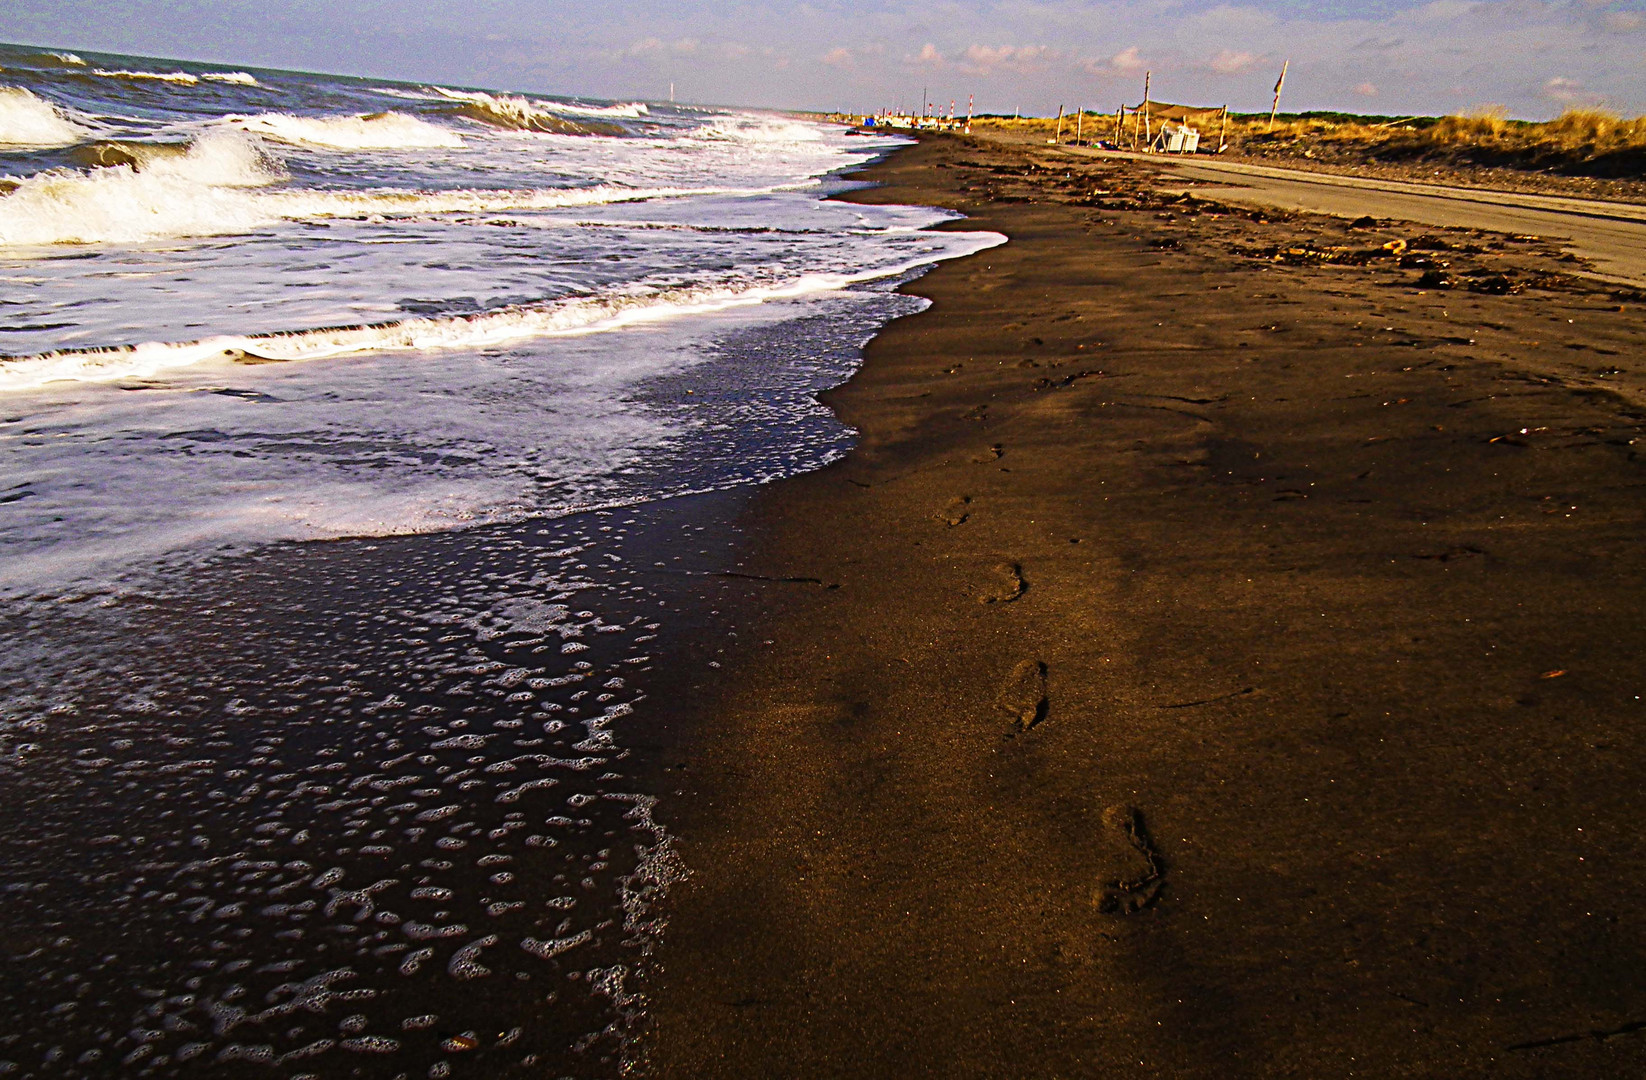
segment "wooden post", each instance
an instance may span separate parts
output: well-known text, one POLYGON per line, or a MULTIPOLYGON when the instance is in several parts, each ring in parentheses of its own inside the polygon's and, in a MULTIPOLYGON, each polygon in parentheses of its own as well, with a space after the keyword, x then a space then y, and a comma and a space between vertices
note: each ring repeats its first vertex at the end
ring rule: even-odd
POLYGON ((1152 72, 1146 71, 1145 82, 1145 89, 1143 103, 1143 131, 1146 142, 1145 150, 1152 148, 1152 132, 1149 112, 1150 100, 1150 91, 1152 72))
POLYGON ((1289 57, 1283 64, 1283 69, 1274 89, 1274 97, 1267 131, 1272 132, 1284 83, 1289 66, 1289 57))
POLYGON ((1077 113, 1077 133, 1075 143, 1076 146, 1080 146, 1082 141, 1084 106, 1083 105, 1077 113))
POLYGON ((974 95, 969 94, 968 99, 968 108, 966 117, 965 132, 969 134, 971 131, 973 113, 974 95))
POLYGON ((1124 107, 1123 103, 1117 110, 1116 124, 1114 136, 1114 143, 1117 150, 1121 144, 1123 133, 1124 107))
POLYGON ((1226 104, 1221 111, 1218 153, 1222 153, 1227 148, 1226 137, 1226 133, 1228 114, 1228 108, 1226 104))
POLYGON ((1064 113, 1064 106, 1060 104, 1058 114, 1056 131, 1053 142, 1056 143, 1060 142, 1061 133, 1061 129, 1064 113))

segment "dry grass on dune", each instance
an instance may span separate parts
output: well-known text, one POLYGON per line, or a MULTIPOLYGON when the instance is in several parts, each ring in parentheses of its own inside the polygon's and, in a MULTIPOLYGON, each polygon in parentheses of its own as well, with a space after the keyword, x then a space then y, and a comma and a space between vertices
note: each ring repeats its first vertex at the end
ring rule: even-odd
MULTIPOLYGON (((1469 114, 1437 117, 1389 117, 1334 113, 1282 114, 1271 128, 1267 114, 1230 114, 1226 137, 1232 151, 1258 157, 1306 157, 1327 160, 1367 159, 1394 162, 1439 162, 1595 176, 1632 177, 1646 176, 1646 116, 1631 119, 1598 109, 1570 109, 1550 122, 1510 120, 1500 108, 1486 108, 1469 114)), ((1153 128, 1166 119, 1189 122, 1203 132, 1203 149, 1214 149, 1221 122, 1220 110, 1159 103, 1150 108, 1153 128)), ((1052 138, 1057 130, 1056 118, 1014 119, 983 117, 973 127, 1026 137, 1052 138)), ((1116 115, 1086 112, 1078 124, 1086 141, 1113 140, 1116 132, 1116 115)), ((1138 122, 1128 114, 1122 129, 1121 145, 1131 144, 1138 122)), ((1072 141, 1078 126, 1074 113, 1063 118, 1062 140, 1072 141)))
POLYGON ((1237 119, 1246 138, 1276 140, 1311 138, 1376 142, 1403 149, 1468 147, 1513 152, 1584 153, 1595 155, 1646 148, 1646 116, 1629 119, 1599 109, 1573 109, 1548 122, 1510 121, 1500 109, 1488 109, 1465 115, 1421 117, 1367 124, 1359 118, 1298 117, 1276 124, 1273 134, 1267 132, 1266 118, 1243 116, 1237 119))

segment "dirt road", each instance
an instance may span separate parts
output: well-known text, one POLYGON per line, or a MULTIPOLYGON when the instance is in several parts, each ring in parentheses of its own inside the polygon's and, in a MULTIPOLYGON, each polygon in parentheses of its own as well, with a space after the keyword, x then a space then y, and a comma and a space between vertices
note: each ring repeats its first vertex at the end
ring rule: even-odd
POLYGON ((1216 160, 1202 157, 1182 158, 1067 148, 1074 155, 1142 159, 1169 167, 1199 194, 1227 202, 1349 217, 1371 216, 1404 220, 1431 226, 1471 228, 1566 239, 1565 249, 1593 264, 1595 277, 1636 286, 1646 285, 1646 206, 1578 199, 1334 175, 1216 160))

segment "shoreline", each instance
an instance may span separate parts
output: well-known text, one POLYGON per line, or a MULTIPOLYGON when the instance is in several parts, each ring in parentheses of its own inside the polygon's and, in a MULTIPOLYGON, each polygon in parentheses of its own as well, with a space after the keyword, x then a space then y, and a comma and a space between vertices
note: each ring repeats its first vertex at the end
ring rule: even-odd
POLYGON ((734 619, 751 630, 690 705, 671 829, 694 876, 672 894, 643 1040, 655 1076, 1098 1075, 1628 1075, 1646 1064, 1646 1040, 1602 1037, 1646 1015, 1646 934, 1622 900, 1646 878, 1631 832, 1642 811, 1640 705, 1642 472, 1630 440, 1646 436, 1646 382, 1617 366, 1646 340, 1639 307, 1566 273, 1552 247, 1474 233, 1246 211, 1154 192, 1145 165, 1055 160, 1029 149, 947 138, 922 140, 855 175, 880 184, 844 197, 959 209, 957 227, 1005 232, 1007 245, 939 266, 903 289, 933 302, 878 334, 850 382, 822 397, 860 437, 843 462, 754 491, 743 522, 749 574, 792 584, 752 586, 734 619), (1519 295, 1426 289, 1392 257, 1292 266, 1263 252, 1363 248, 1440 237, 1449 258, 1504 278, 1519 295))

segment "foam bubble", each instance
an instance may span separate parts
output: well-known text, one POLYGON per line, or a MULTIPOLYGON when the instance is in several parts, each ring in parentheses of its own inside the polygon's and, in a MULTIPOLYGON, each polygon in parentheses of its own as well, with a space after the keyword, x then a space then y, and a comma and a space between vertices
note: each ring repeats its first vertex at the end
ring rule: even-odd
POLYGON ((225 122, 229 125, 278 142, 304 146, 346 150, 371 149, 460 148, 465 144, 456 133, 400 112, 386 112, 366 115, 319 117, 309 117, 275 113, 252 116, 229 116, 225 122))
POLYGON ((23 88, 0 87, 0 145, 44 147, 67 146, 81 141, 90 134, 89 129, 73 120, 64 110, 23 88))

